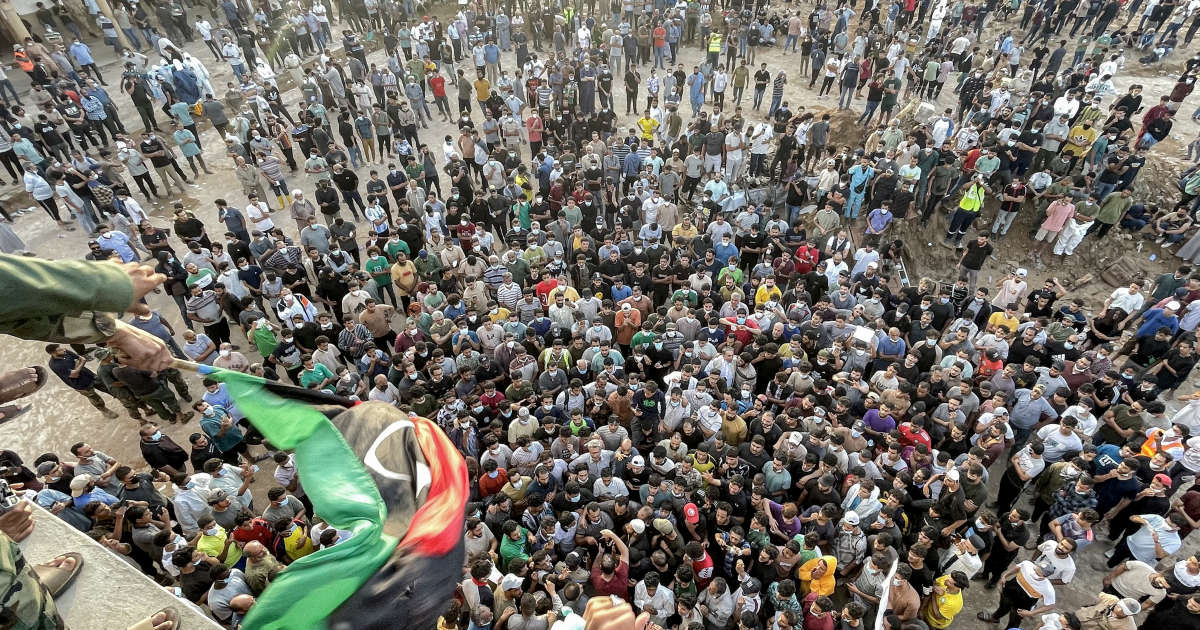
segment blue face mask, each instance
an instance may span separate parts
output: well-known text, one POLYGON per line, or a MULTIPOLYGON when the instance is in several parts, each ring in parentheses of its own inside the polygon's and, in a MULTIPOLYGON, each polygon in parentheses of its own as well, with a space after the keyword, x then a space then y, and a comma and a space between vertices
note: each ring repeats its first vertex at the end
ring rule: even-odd
POLYGON ((161 440, 162 435, 162 431, 157 431, 148 438, 152 442, 157 442, 161 440))

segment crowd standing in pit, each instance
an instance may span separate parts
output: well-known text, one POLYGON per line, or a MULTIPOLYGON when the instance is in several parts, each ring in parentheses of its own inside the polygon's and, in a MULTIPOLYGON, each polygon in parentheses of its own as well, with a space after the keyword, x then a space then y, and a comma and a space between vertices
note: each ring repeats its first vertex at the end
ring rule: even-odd
MULTIPOLYGON (((62 228, 91 233, 86 260, 146 261, 166 278, 161 295, 127 324, 162 339, 177 357, 407 409, 438 421, 468 461, 472 486, 462 583, 439 627, 538 630, 597 596, 617 595, 659 628, 848 630, 882 625, 893 630, 948 629, 968 592, 987 607, 980 619, 996 627, 1172 630, 1200 626, 1200 560, 1179 551, 1200 518, 1200 397, 1169 415, 1166 406, 1195 367, 1200 281, 1188 266, 1118 288, 1101 304, 1072 295, 1052 274, 1060 258, 1121 231, 1200 257, 1200 170, 1183 173, 1167 207, 1134 196, 1145 158, 1170 132, 1200 73, 1200 53, 1186 60, 1169 94, 1116 93, 1114 76, 1184 58, 1200 23, 1197 0, 977 2, 914 1, 717 7, 694 2, 470 3, 452 18, 421 17, 412 1, 322 4, 121 2, 94 23, 123 58, 123 74, 104 77, 79 31, 90 19, 55 0, 35 17, 76 37, 61 44, 31 39, 14 48, 14 62, 35 84, 25 101, 5 96, 0 161, 62 228), (178 201, 168 230, 150 210, 207 176, 233 174, 241 188, 216 201, 219 223, 205 223, 178 201), (947 244, 962 253, 954 272, 901 286, 904 240, 947 244), (1031 288, 1026 268, 1006 269, 996 285, 979 279, 1000 269, 995 251, 1019 214, 1032 215, 1033 251, 1005 253, 1053 276, 1031 288), (832 114, 788 103, 807 89, 857 113, 866 138, 850 146, 830 132, 832 114), (1080 569, 1110 571, 1093 603, 1072 611, 1055 604, 1080 569), (1083 547, 1105 545, 1107 567, 1075 566, 1083 547), (762 63, 756 51, 783 47, 788 68, 762 63), (226 159, 205 161, 201 142, 224 142, 226 159), (132 103, 145 131, 131 134, 120 119, 132 103), (276 73, 287 73, 301 98, 279 88, 276 73), (435 138, 434 114, 456 130, 435 138)), ((346 539, 312 512, 289 454, 268 449, 217 382, 190 385, 176 370, 142 371, 104 351, 49 345, 49 370, 108 417, 132 416, 148 474, 79 442, 56 454, 3 453, 7 480, 231 627, 287 563, 346 539), (248 487, 269 457, 276 485, 255 501, 248 487), (159 428, 196 419, 195 430, 181 445, 159 428)), ((8 252, 26 249, 5 217, 0 242, 8 252)))

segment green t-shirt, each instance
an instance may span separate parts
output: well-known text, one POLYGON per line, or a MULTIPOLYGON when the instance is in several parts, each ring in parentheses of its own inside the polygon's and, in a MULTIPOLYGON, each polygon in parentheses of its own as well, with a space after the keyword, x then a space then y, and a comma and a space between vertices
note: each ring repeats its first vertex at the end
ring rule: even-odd
MULTIPOLYGON (((390 283, 390 265, 387 258, 381 255, 369 258, 366 262, 364 267, 366 272, 372 275, 376 284, 381 287, 390 283), (383 271, 382 275, 374 275, 383 271)), ((396 249, 407 252, 407 244, 402 241, 398 244, 402 246, 396 249)))
POLYGON ((189 274, 185 282, 188 288, 200 283, 201 287, 207 290, 212 288, 216 281, 216 274, 211 270, 206 267, 200 267, 196 274, 189 274))
POLYGON ((506 535, 502 536, 499 548, 499 553, 501 557, 502 565, 507 567, 513 558, 529 559, 526 549, 528 530, 522 527, 519 530, 520 535, 517 540, 513 540, 510 536, 506 535))
POLYGON ((884 109, 894 107, 897 102, 898 92, 901 86, 901 82, 893 76, 885 80, 882 85, 885 91, 883 97, 881 105, 884 109), (898 90, 894 93, 887 93, 888 89, 898 90))
POLYGON ((520 225, 523 230, 529 230, 531 226, 530 207, 530 202, 517 202, 515 206, 520 225))
POLYGON ((309 370, 303 370, 300 375, 300 385, 305 388, 309 388, 312 383, 320 383, 326 379, 334 380, 336 377, 323 363, 314 363, 313 369, 309 370))
POLYGON ((639 331, 631 338, 631 347, 643 346, 647 346, 655 340, 656 334, 651 331, 639 331))
POLYGON ((402 240, 389 240, 385 245, 385 251, 389 260, 395 260, 398 252, 404 252, 407 256, 411 258, 411 252, 407 243, 402 240))

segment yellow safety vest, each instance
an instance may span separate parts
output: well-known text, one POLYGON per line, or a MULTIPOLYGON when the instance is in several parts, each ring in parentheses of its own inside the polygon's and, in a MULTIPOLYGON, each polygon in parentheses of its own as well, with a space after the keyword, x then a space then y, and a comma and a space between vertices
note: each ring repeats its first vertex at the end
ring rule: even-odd
POLYGON ((973 212, 980 212, 984 201, 985 195, 983 187, 978 184, 973 183, 960 201, 959 208, 973 212))
POLYGON ((721 50, 722 38, 721 34, 717 33, 711 33, 710 40, 708 50, 710 53, 714 52, 719 53, 721 50))

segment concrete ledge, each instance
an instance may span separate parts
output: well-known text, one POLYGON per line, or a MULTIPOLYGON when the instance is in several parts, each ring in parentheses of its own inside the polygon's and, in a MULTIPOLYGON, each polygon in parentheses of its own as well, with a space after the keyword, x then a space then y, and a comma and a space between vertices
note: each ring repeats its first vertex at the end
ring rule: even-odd
POLYGON ((70 630, 121 630, 165 607, 173 606, 180 615, 181 627, 185 630, 220 630, 220 626, 188 602, 175 596, 125 561, 49 512, 35 505, 32 510, 35 526, 33 534, 19 544, 27 561, 33 564, 44 563, 65 552, 79 552, 84 558, 83 569, 69 588, 55 600, 62 617, 70 630))

